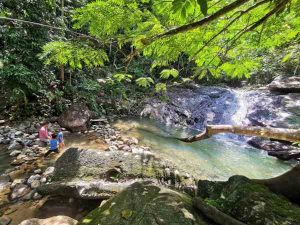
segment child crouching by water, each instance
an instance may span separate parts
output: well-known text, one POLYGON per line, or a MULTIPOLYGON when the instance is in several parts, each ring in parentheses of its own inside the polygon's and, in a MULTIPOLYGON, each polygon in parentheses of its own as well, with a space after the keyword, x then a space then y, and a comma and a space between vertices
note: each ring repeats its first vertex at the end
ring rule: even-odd
POLYGON ((57 138, 56 140, 57 136, 56 134, 52 134, 52 139, 50 141, 50 149, 45 153, 44 157, 46 157, 52 152, 59 153, 58 146, 58 142, 57 138))
POLYGON ((62 150, 65 146, 64 142, 64 138, 63 134, 62 129, 60 129, 58 134, 57 135, 58 142, 59 146, 59 150, 62 150))

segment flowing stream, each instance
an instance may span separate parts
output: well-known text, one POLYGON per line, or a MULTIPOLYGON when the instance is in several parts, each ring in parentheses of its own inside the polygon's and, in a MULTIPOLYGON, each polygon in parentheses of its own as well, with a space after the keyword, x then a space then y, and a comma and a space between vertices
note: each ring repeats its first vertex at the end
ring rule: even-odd
MULTIPOLYGON (((248 145, 245 141, 245 137, 231 134, 222 134, 216 135, 206 140, 192 143, 184 143, 171 137, 183 137, 197 133, 197 131, 189 129, 185 129, 163 124, 149 119, 133 118, 116 122, 115 126, 120 129, 129 136, 133 136, 139 139, 141 143, 152 148, 155 153, 165 159, 169 160, 188 173, 203 179, 220 180, 225 180, 231 176, 237 174, 246 176, 250 178, 268 178, 276 176, 285 172, 291 168, 293 164, 292 162, 283 162, 273 157, 268 156, 266 152, 259 150, 248 145)), ((248 102, 245 96, 248 92, 241 90, 233 90, 220 98, 218 105, 225 110, 222 117, 218 122, 220 124, 227 124, 242 125, 247 114, 248 102)))

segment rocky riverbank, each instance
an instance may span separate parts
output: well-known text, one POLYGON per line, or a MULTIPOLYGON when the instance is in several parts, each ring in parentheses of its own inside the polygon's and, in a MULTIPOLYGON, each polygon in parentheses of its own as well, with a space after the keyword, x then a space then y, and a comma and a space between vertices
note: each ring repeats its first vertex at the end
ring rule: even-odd
MULTIPOLYGON (((176 87, 170 88, 166 94, 167 101, 163 101, 158 98, 152 98, 147 101, 141 112, 141 115, 157 120, 167 124, 182 126, 199 130, 203 130, 207 124, 226 124, 252 126, 275 127, 300 129, 300 96, 299 89, 295 88, 299 83, 299 78, 292 78, 288 79, 278 78, 267 87, 254 90, 236 90, 228 88, 200 86, 194 85, 187 87, 176 87)), ((269 155, 285 160, 300 158, 300 149, 296 146, 292 146, 291 143, 285 143, 274 140, 268 140, 259 138, 243 137, 249 144, 257 148, 268 151, 269 155)))

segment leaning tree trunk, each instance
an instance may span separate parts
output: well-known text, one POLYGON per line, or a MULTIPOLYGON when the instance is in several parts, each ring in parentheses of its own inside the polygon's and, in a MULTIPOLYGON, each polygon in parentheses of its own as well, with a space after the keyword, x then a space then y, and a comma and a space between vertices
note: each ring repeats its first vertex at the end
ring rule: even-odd
POLYGON ((186 142, 193 142, 209 138, 213 135, 221 133, 231 133, 241 135, 255 136, 268 138, 285 141, 291 142, 295 142, 300 141, 300 130, 298 129, 271 128, 267 127, 248 126, 244 126, 222 125, 208 125, 205 131, 197 135, 185 138, 177 138, 180 140, 186 142))
POLYGON ((258 179, 254 180, 258 183, 266 185, 270 190, 274 192, 282 195, 286 197, 292 201, 298 204, 300 204, 300 165, 298 165, 294 167, 294 168, 287 172, 277 177, 269 179, 259 180, 258 179))
POLYGON ((224 213, 213 206, 210 205, 204 202, 200 197, 197 197, 193 199, 193 206, 206 216, 206 217, 210 219, 214 222, 221 225, 246 225, 246 224, 224 213))

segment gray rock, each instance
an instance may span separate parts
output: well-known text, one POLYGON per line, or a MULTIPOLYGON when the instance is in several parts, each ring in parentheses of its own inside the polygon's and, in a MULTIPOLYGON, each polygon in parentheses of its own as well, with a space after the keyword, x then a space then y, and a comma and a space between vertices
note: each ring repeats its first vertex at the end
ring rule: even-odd
POLYGON ((30 187, 24 184, 16 184, 16 185, 13 190, 10 196, 11 199, 14 200, 21 198, 28 194, 31 190, 30 187))
POLYGON ((54 173, 55 169, 55 167, 48 167, 43 174, 43 176, 50 176, 54 173))
POLYGON ((41 179, 41 175, 37 174, 30 176, 28 180, 27 181, 27 182, 30 186, 34 181, 39 181, 41 179))
POLYGON ((39 194, 36 192, 35 192, 32 198, 35 200, 38 200, 42 198, 43 196, 39 194))
POLYGON ((32 181, 30 185, 32 189, 35 189, 41 185, 41 182, 39 180, 36 180, 32 181))
POLYGON ((21 155, 21 151, 19 150, 15 150, 11 152, 10 155, 10 156, 14 157, 19 155, 20 153, 21 155))
POLYGON ((6 225, 11 224, 9 223, 13 220, 9 217, 4 215, 5 216, 0 217, 0 225, 6 225))
POLYGON ((55 170, 50 183, 44 184, 37 188, 38 192, 43 195, 59 195, 87 199, 106 199, 127 187, 138 180, 148 179, 158 181, 159 180, 164 183, 178 186, 182 186, 194 184, 193 179, 183 181, 179 183, 172 177, 166 177, 163 171, 161 160, 157 159, 153 156, 146 156, 140 159, 136 159, 133 154, 125 153, 121 151, 106 152, 91 150, 81 150, 74 148, 70 148, 64 152, 62 156, 55 162, 55 170), (143 160, 147 157, 146 164, 143 160))
POLYGON ((19 142, 15 141, 14 141, 9 145, 8 150, 12 151, 10 150, 19 150, 23 148, 23 147, 19 142))
POLYGON ((277 76, 268 86, 269 90, 274 91, 285 93, 290 93, 295 92, 300 93, 300 78, 299 76, 295 76, 289 77, 277 76))
POLYGON ((42 170, 40 169, 34 170, 34 173, 37 174, 41 174, 42 172, 42 170))
POLYGON ((59 125, 73 132, 83 131, 87 131, 88 123, 90 119, 91 115, 91 114, 88 108, 85 104, 81 103, 82 104, 77 103, 77 104, 72 105, 67 112, 61 115, 58 120, 59 125))
POLYGON ((36 219, 36 218, 25 220, 18 225, 75 225, 79 222, 69 217, 65 216, 54 216, 56 217, 52 217, 45 219, 36 219))
POLYGON ((15 136, 20 136, 24 133, 21 131, 16 131, 15 134, 15 136))

